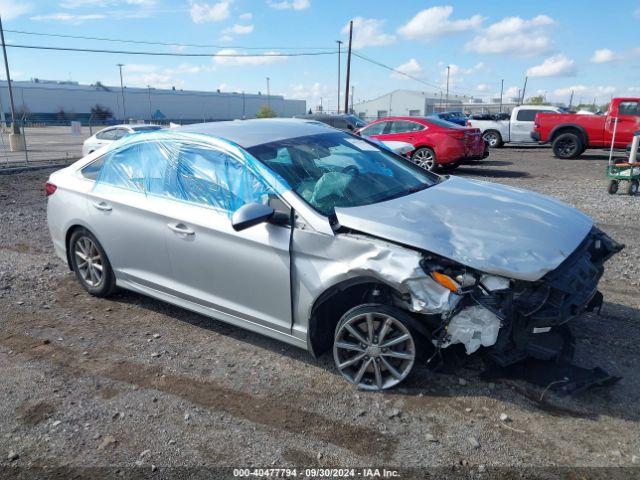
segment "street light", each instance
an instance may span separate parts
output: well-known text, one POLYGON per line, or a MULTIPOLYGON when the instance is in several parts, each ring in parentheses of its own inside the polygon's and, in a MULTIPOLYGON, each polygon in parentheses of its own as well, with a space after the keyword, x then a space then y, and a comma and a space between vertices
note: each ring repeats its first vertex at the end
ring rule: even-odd
POLYGON ((120 68, 119 69, 121 88, 121 96, 123 112, 123 119, 126 123, 126 111, 124 93, 123 79, 122 72, 122 67, 125 65, 120 63, 116 65, 120 68))

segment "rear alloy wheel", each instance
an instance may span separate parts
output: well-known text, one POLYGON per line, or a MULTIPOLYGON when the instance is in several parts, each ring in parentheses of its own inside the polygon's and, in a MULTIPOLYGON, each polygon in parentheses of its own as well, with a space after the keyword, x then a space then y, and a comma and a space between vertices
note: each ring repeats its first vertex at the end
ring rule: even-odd
POLYGON ((583 151, 583 144, 579 137, 573 133, 562 133, 553 142, 552 148, 555 156, 562 159, 572 159, 578 157, 583 151))
POLYGON ((69 242, 71 266, 75 273, 78 280, 87 291, 94 296, 103 297, 109 296, 115 290, 115 277, 105 252, 95 237, 87 229, 78 229, 72 235, 69 242))
POLYGON ((638 193, 639 189, 639 181, 637 180, 633 180, 629 182, 628 191, 627 190, 628 195, 634 196, 638 193))
POLYGON ((483 133, 483 138, 487 144, 491 148, 498 148, 503 145, 503 141, 501 135, 498 131, 490 130, 483 133))
POLYGON ((414 365, 417 351, 414 336, 408 326, 407 315, 399 309, 383 305, 363 305, 350 310, 342 318, 337 326, 334 340, 333 353, 335 364, 342 375, 351 383, 365 390, 382 390, 394 387, 404 380, 410 373, 414 365))
POLYGON ((435 153, 431 148, 423 147, 416 150, 412 155, 411 159, 416 165, 429 171, 433 171, 436 169, 437 165, 435 153))

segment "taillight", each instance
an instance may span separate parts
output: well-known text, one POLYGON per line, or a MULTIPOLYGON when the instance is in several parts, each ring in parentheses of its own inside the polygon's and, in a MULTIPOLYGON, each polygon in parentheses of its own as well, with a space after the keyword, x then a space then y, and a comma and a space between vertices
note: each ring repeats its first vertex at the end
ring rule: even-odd
POLYGON ((48 182, 46 182, 45 185, 45 194, 47 197, 55 193, 57 187, 55 184, 48 182))
POLYGON ((466 137, 466 133, 464 131, 454 130, 449 134, 453 137, 459 139, 463 139, 466 137))
POLYGON ((466 124, 467 127, 472 127, 472 125, 470 121, 467 121, 466 124))

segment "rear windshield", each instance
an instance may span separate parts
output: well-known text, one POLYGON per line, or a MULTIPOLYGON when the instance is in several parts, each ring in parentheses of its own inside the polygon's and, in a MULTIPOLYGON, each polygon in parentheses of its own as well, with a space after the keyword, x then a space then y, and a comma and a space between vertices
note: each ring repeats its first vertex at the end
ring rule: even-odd
POLYGON ((163 128, 162 126, 154 125, 141 125, 143 126, 138 126, 130 127, 135 131, 151 131, 158 130, 163 128))
POLYGON ((430 123, 436 125, 446 128, 460 129, 464 129, 466 127, 444 120, 443 120, 437 117, 426 117, 425 120, 430 123))

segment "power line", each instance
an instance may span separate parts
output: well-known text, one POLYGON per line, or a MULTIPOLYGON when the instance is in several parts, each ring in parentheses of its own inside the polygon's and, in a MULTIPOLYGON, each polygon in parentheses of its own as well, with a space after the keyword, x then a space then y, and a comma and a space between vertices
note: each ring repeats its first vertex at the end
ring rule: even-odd
MULTIPOLYGON (((404 76, 410 79, 428 86, 442 92, 442 86, 419 78, 380 62, 369 57, 367 57, 356 51, 352 51, 353 55, 358 57, 363 60, 404 76)), ((452 93, 463 96, 469 96, 464 93, 451 90, 451 94, 452 93)))
POLYGON ((205 44, 175 43, 152 41, 99 37, 75 35, 36 32, 20 30, 7 30, 4 31, 17 34, 50 37, 100 41, 114 42, 136 44, 153 45, 179 47, 210 48, 230 49, 231 48, 249 50, 267 50, 271 49, 276 50, 289 50, 301 48, 311 50, 322 50, 328 47, 293 47, 289 46, 275 47, 255 47, 241 46, 205 44))
POLYGON ((337 51, 308 52, 296 52, 288 53, 272 52, 240 54, 233 53, 195 53, 173 52, 126 51, 120 50, 98 49, 63 47, 53 47, 37 45, 11 44, 6 43, 5 47, 16 48, 43 50, 66 51, 79 52, 136 55, 162 56, 185 57, 220 57, 225 58, 278 57, 320 56, 323 55, 332 55, 337 53, 337 51))

